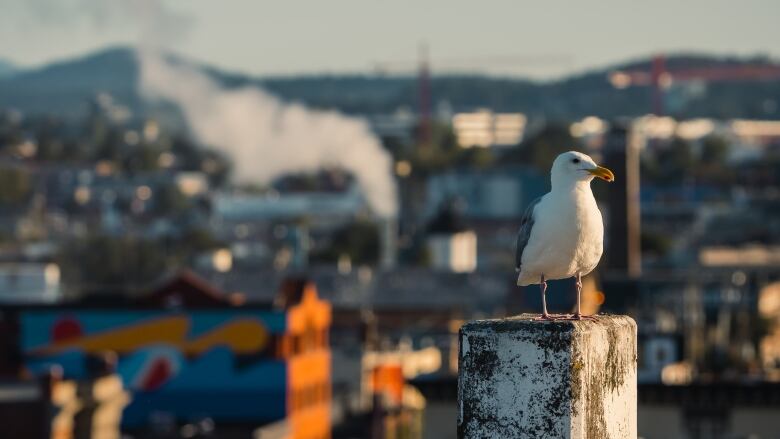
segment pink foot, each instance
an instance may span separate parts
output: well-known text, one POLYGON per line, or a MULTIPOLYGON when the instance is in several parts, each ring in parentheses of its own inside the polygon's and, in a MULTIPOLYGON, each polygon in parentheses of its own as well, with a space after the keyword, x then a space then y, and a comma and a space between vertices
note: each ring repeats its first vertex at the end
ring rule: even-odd
POLYGON ((540 321, 581 321, 585 320, 590 321, 598 321, 598 316, 594 315, 570 314, 543 314, 533 320, 540 321))
POLYGON ((542 314, 534 320, 541 321, 556 321, 569 320, 571 319, 571 315, 565 314, 542 314))
POLYGON ((573 316, 572 314, 572 320, 582 320, 597 321, 598 319, 596 315, 585 315, 577 313, 576 312, 573 316))

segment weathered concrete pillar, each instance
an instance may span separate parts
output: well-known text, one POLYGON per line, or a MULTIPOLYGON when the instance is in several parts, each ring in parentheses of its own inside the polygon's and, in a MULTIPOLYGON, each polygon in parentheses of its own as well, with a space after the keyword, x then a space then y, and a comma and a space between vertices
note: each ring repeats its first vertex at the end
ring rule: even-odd
POLYGON ((500 438, 635 439, 637 435, 636 323, 627 316, 599 316, 596 321, 536 321, 534 315, 525 314, 505 319, 471 321, 460 329, 458 397, 458 437, 464 439, 500 438))

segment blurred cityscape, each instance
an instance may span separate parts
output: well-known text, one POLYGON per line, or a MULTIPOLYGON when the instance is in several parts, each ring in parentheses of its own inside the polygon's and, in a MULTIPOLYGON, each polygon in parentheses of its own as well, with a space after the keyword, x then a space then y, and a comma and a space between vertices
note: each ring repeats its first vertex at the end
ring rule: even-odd
MULTIPOLYGON (((466 320, 540 311, 539 287, 515 287, 514 244, 520 218, 530 201, 549 190, 549 168, 555 155, 570 150, 585 151, 617 174, 615 184, 592 184, 606 221, 605 259, 585 281, 585 312, 626 313, 637 319, 639 330, 639 436, 646 438, 779 438, 780 391, 780 65, 767 58, 661 55, 550 82, 471 75, 437 75, 426 51, 396 72, 396 65, 377 65, 375 74, 256 78, 226 72, 173 55, 115 48, 33 69, 0 68, 0 436, 18 438, 455 438, 458 327, 466 320)), ((574 306, 574 282, 553 281, 548 296, 550 309, 563 313, 574 306)))

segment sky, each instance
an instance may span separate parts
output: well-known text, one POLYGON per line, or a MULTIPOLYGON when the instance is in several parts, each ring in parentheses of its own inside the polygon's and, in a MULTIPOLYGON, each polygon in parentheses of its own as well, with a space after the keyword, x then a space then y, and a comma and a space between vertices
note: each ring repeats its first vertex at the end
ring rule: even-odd
POLYGON ((780 0, 536 0, 466 0, 331 0, 325 1, 189 0, 183 1, 127 0, 0 0, 0 57, 27 68, 96 51, 107 46, 134 45, 148 38, 149 9, 165 16, 156 43, 181 54, 227 70, 255 75, 374 72, 379 67, 390 72, 408 72, 414 68, 422 44, 427 46, 433 72, 470 71, 499 75, 551 78, 657 53, 699 52, 729 55, 767 55, 780 59, 780 0))

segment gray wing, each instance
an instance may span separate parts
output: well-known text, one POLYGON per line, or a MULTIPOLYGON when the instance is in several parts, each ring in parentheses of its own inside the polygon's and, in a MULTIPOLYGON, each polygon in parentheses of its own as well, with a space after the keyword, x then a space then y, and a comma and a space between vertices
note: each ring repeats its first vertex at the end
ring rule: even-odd
POLYGON ((532 229, 535 221, 534 214, 534 210, 537 204, 541 201, 542 197, 539 197, 530 203, 521 219, 521 227, 517 237, 516 246, 516 270, 519 274, 521 270, 523 252, 530 238, 532 229))

